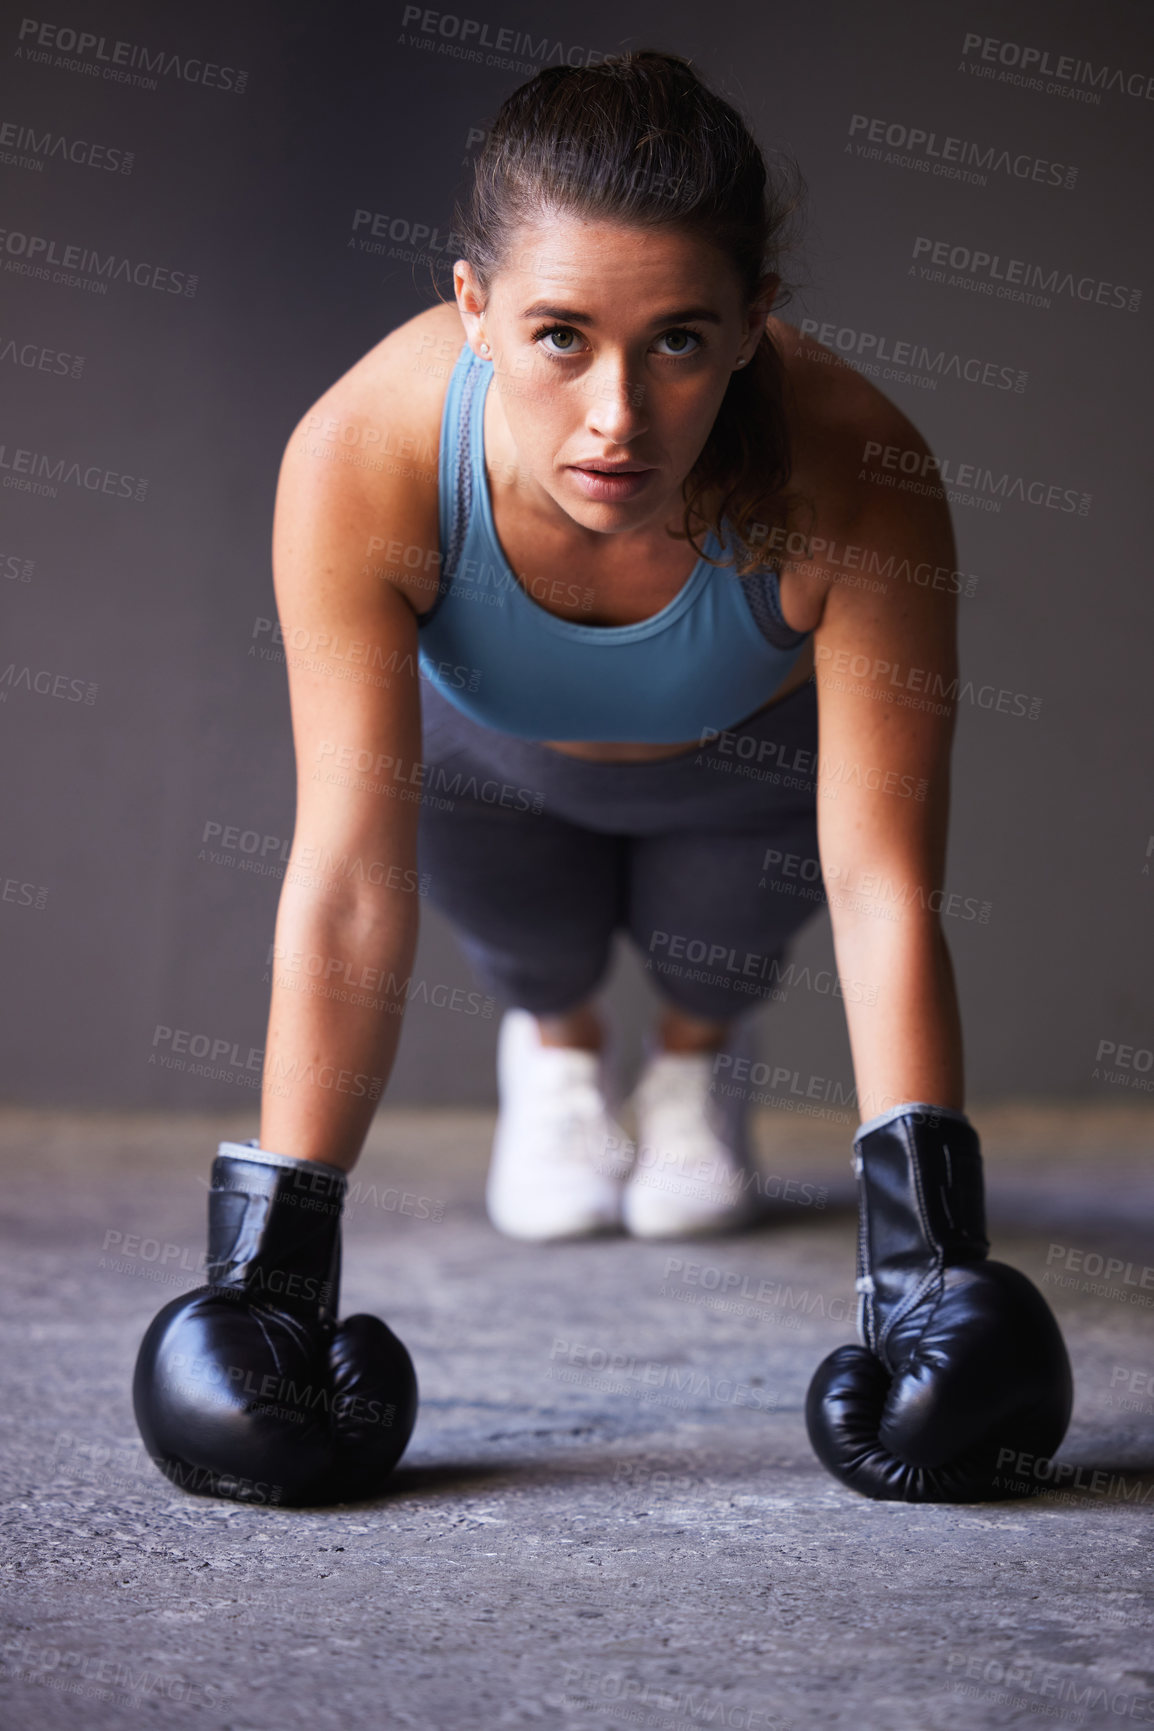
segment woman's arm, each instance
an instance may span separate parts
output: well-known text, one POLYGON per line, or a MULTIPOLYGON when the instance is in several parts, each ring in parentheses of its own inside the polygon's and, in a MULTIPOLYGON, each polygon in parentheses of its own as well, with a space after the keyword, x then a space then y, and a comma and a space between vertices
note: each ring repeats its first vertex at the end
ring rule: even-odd
POLYGON ((374 535, 410 541, 428 533, 430 499, 415 497, 412 481, 387 482, 318 453, 306 430, 314 412, 290 440, 280 472, 273 536, 274 577, 287 663, 297 770, 297 806, 293 845, 277 914, 261 1114, 261 1147, 350 1169, 356 1160, 394 1062, 418 932, 417 820, 419 811, 421 737, 416 613, 397 587, 371 569, 366 554, 374 535))
MULTIPOLYGON (((1074 1394, 1069 1362, 1059 1327, 1040 1292, 1016 1268, 988 1258, 981 1141, 964 1113, 961 1038, 952 971, 937 912, 945 862, 956 668, 953 596, 912 578, 956 569, 947 508, 940 487, 927 494, 874 488, 865 472, 852 539, 875 555, 870 570, 894 560, 885 595, 837 584, 828 597, 816 649, 821 760, 819 837, 840 969, 876 986, 876 1003, 846 1002, 863 1129, 853 1139, 859 1206, 856 1270, 859 1344, 839 1347, 818 1366, 806 1395, 806 1427, 817 1456, 841 1482, 870 1497, 911 1502, 978 1503, 1031 1488, 1005 1475, 1011 1457, 1052 1458, 1067 1428, 1074 1394), (948 1116, 914 1110, 878 1114, 921 1103, 954 1110, 948 1116), (860 764, 860 778, 838 770, 839 759, 860 764)), ((910 424, 888 407, 875 418, 889 425, 882 442, 930 455, 910 424)))
MULTIPOLYGON (((871 483, 867 476, 853 485, 854 508, 844 538, 876 555, 871 570, 893 562, 884 594, 834 581, 814 641, 819 714, 818 826, 822 867, 829 899, 839 973, 876 989, 845 1005, 862 1120, 903 1102, 919 1100, 962 1110, 964 1089, 961 1029, 952 967, 938 912, 946 855, 956 664, 955 600, 951 592, 913 581, 913 569, 953 572, 957 566, 948 508, 941 488, 928 493, 903 492, 871 483)), ((919 434, 888 405, 884 442, 929 453, 919 434)), ((860 471, 865 438, 879 433, 859 426, 846 455, 855 475, 860 471)))
POLYGON ((294 432, 281 466, 273 534, 274 577, 288 671, 298 776, 295 836, 277 917, 259 1151, 223 1142, 211 1169, 205 1285, 164 1305, 141 1342, 133 1383, 134 1410, 148 1453, 175 1484, 244 1501, 311 1505, 378 1495, 413 1432, 418 1394, 414 1366, 403 1343, 378 1316, 360 1313, 340 1319, 341 1223, 347 1180, 393 1062, 417 934, 417 804, 421 742, 416 616, 388 570, 382 576, 367 556, 384 531, 408 549, 432 535, 430 570, 437 559, 436 473, 391 479, 383 461, 370 470, 339 460, 349 446, 359 455, 382 443, 385 421, 398 439, 428 434, 434 407, 412 390, 411 328, 400 327, 334 386, 294 432))

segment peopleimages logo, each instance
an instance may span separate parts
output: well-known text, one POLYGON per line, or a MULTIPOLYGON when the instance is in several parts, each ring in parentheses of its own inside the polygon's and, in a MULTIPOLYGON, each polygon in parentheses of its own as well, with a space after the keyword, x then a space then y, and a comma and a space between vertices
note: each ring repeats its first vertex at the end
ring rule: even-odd
MULTIPOLYGON (((949 378, 990 388, 1024 393, 1029 374, 1022 369, 920 342, 804 317, 799 327, 803 333, 843 356, 850 355, 859 370, 879 372, 878 363, 887 363, 896 368, 926 375, 935 389, 938 378, 949 378)), ((826 359, 808 349, 807 358, 826 359)))
POLYGON ((197 276, 113 252, 103 254, 91 247, 59 243, 56 239, 14 230, 0 229, 0 251, 8 255, 3 267, 21 274, 48 277, 50 265, 65 273, 85 273, 105 292, 109 281, 119 281, 143 288, 194 298, 198 281, 197 276))
POLYGON ((182 81, 240 94, 247 84, 248 72, 205 60, 118 39, 113 40, 95 33, 26 17, 19 24, 16 56, 22 60, 56 65, 66 70, 77 70, 109 80, 156 89, 156 76, 175 77, 182 81))
POLYGON ((0 702, 6 702, 11 691, 21 689, 69 702, 82 702, 90 706, 94 704, 99 688, 97 684, 46 669, 33 670, 29 664, 18 668, 16 663, 9 663, 0 673, 0 702))
POLYGON ((1016 500, 1021 503, 1088 517, 1093 495, 1076 489, 1009 471, 996 472, 990 467, 920 450, 867 440, 863 446, 859 479, 922 494, 944 488, 951 503, 974 505, 988 511, 1000 512, 1003 500, 1016 500))
POLYGON ((543 36, 535 38, 529 32, 508 26, 492 26, 491 20, 467 17, 449 12, 441 12, 416 3, 404 6, 401 22, 402 30, 410 30, 410 45, 449 54, 453 57, 508 69, 514 64, 508 57, 518 56, 535 70, 549 64, 585 67, 599 64, 607 57, 603 52, 543 36))
POLYGON ((357 208, 354 212, 346 247, 368 253, 400 258, 406 262, 418 262, 434 254, 456 256, 462 249, 460 238, 450 227, 445 229, 406 217, 357 208), (367 227, 367 235, 358 232, 367 227))
POLYGON ((10 121, 0 122, 0 160, 6 165, 42 171, 47 160, 67 161, 80 166, 124 174, 131 174, 135 158, 135 153, 50 131, 38 131, 32 126, 10 121))
POLYGON ((892 121, 854 113, 851 117, 846 152, 871 161, 881 161, 895 166, 910 167, 937 177, 962 180, 971 184, 986 185, 989 172, 1071 190, 1076 186, 1079 169, 1028 153, 1003 148, 892 121))
MULTIPOLYGON (((10 362, 15 367, 25 367, 31 372, 48 372, 58 379, 80 379, 85 371, 85 357, 81 355, 67 355, 57 348, 48 348, 47 343, 22 343, 21 339, 0 337, 0 365, 10 362)), ((16 576, 16 571, 7 571, 6 576, 16 576)))
POLYGON ((0 441, 0 485, 55 497, 61 485, 70 485, 89 491, 140 501, 146 499, 149 483, 147 479, 135 477, 110 469, 23 447, 11 447, 0 441))
POLYGON ((1107 63, 1098 64, 1069 55, 1051 55, 1051 50, 967 32, 963 41, 961 70, 1042 91, 1072 95, 1090 102, 1099 102, 1101 91, 1110 91, 1145 100, 1154 100, 1154 74, 1114 67, 1107 63))
POLYGON ((911 256, 916 263, 910 265, 908 274, 917 274, 930 281, 946 282, 950 285, 972 288, 995 297, 1049 307, 1051 296, 1068 296, 1071 300, 1135 312, 1139 310, 1143 291, 1089 276, 1080 276, 1057 265, 1046 265, 918 235, 914 242, 911 256), (953 273, 948 279, 946 269, 953 273))

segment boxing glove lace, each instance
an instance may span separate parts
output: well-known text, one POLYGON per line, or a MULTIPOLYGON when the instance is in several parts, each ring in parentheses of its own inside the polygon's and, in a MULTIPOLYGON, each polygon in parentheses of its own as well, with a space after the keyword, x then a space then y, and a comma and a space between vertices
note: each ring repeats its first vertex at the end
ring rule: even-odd
POLYGON ((139 1348, 133 1387, 134 1412, 146 1448, 164 1475, 185 1489, 251 1502, 322 1503, 369 1497, 380 1490, 409 1441, 417 1411, 417 1382, 408 1351, 382 1320, 364 1314, 337 1321, 340 1274, 340 1219, 348 1180, 336 1167, 259 1150, 254 1144, 222 1143, 214 1163, 208 1205, 207 1285, 171 1301, 155 1316, 139 1348))
POLYGON ((1021 1272, 988 1258, 979 1138, 964 1114, 913 1102, 867 1122, 854 1138, 855 1168, 859 1182, 860 1224, 857 1259, 858 1331, 863 1344, 839 1347, 818 1366, 807 1395, 806 1422, 811 1443, 820 1460, 841 1482, 870 1497, 913 1502, 972 1502, 1005 1496, 998 1468, 1020 1451, 1051 1457, 1065 1434, 1074 1397, 1069 1359, 1056 1320, 1040 1292, 1021 1272))

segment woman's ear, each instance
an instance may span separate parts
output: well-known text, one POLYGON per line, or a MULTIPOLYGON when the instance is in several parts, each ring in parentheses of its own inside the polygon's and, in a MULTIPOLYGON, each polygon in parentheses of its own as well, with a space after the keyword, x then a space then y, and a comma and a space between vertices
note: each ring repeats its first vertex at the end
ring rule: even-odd
POLYGON ((761 338, 765 334, 769 317, 781 280, 778 275, 769 275, 760 279, 756 296, 748 305, 746 311, 746 330, 740 347, 747 352, 736 359, 735 370, 745 366, 753 357, 761 338))
POLYGON ((771 314, 782 280, 779 274, 769 274, 762 278, 758 286, 758 291, 750 309, 750 329, 754 329, 759 319, 762 326, 771 314))
MULTIPOLYGON (((484 297, 473 267, 467 260, 460 259, 455 262, 453 269, 454 291, 468 341, 479 358, 483 358, 482 348, 483 336, 481 322, 485 308, 484 297)), ((489 353, 487 346, 483 353, 489 353)))

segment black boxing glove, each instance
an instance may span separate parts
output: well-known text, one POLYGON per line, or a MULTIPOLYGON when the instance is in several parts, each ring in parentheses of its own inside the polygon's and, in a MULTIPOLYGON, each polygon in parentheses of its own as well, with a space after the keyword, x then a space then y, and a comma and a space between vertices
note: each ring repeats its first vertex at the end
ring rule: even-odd
POLYGON ((417 1411, 417 1381, 407 1349, 380 1319, 360 1314, 337 1323, 340 1273, 340 1218, 348 1179, 334 1166, 224 1142, 214 1162, 208 1206, 207 1285, 172 1301, 152 1320, 138 1352, 133 1389, 135 1416, 147 1450, 162 1472, 181 1488, 250 1502, 323 1503, 369 1497, 380 1490, 410 1439, 417 1411))
POLYGON ((854 1145, 861 1208, 857 1268, 859 1345, 842 1346, 821 1362, 810 1384, 806 1405, 808 1437, 821 1462, 842 1482, 869 1497, 912 1502, 972 1502, 1007 1496, 998 1470, 1020 1451, 1048 1457, 1059 1447, 1069 1422, 1073 1393, 1070 1364, 1056 1320, 1038 1289, 1021 1272, 988 1258, 979 1138, 964 1114, 913 1102, 871 1120, 858 1131, 854 1145))

